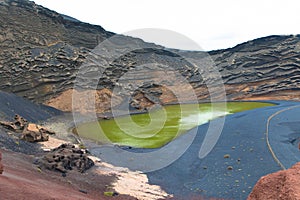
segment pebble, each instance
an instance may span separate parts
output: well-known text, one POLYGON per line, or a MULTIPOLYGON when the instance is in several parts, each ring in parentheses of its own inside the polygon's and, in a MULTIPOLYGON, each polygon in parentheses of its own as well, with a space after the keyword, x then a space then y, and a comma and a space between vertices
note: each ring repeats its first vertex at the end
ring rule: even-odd
POLYGON ((230 155, 229 154, 225 154, 224 157, 225 158, 230 158, 230 155))
POLYGON ((80 189, 79 188, 79 192, 86 194, 89 193, 87 191, 80 189))

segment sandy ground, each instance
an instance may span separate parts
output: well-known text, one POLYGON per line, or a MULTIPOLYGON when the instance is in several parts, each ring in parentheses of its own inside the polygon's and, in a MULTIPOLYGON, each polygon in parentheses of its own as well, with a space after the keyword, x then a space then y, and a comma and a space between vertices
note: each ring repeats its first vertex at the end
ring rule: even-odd
POLYGON ((116 167, 107 163, 103 162, 101 162, 96 164, 97 168, 98 166, 97 173, 98 173, 102 175, 115 175, 117 176, 117 180, 112 184, 114 190, 121 194, 125 194, 136 197, 137 199, 144 200, 152 200, 165 199, 173 196, 168 194, 159 187, 160 186, 155 185, 151 185, 148 183, 148 179, 146 175, 141 172, 135 171, 130 171, 129 169, 120 167, 116 167))
POLYGON ((110 187, 112 183, 117 179, 112 175, 100 175, 91 170, 81 175, 79 172, 73 171, 68 172, 66 177, 62 177, 60 173, 44 170, 46 171, 39 170, 36 166, 32 164, 34 157, 18 153, 2 150, 4 169, 4 173, 0 177, 0 189, 1 199, 18 200, 26 199, 53 200, 68 200, 72 199, 77 200, 104 199, 136 199, 126 195, 120 195, 113 197, 108 197, 104 196, 103 192, 108 191, 113 191, 110 187))
MULTIPOLYGON (((73 171, 67 172, 67 177, 62 177, 61 173, 44 170, 40 170, 33 163, 35 156, 31 155, 27 155, 6 150, 2 150, 3 158, 3 163, 5 166, 4 174, 0 176, 0 186, 1 198, 8 199, 31 199, 31 197, 35 199, 57 199, 61 200, 68 199, 106 199, 104 192, 116 191, 119 195, 109 198, 118 199, 129 199, 152 200, 165 199, 172 196, 163 191, 159 186, 149 184, 147 176, 141 172, 131 171, 126 168, 117 167, 101 161, 98 158, 90 156, 91 159, 95 161, 95 166, 90 170, 83 174, 73 171)), ((48 151, 66 142, 65 140, 60 139, 50 136, 49 141, 40 143, 41 147, 44 151, 48 151)))

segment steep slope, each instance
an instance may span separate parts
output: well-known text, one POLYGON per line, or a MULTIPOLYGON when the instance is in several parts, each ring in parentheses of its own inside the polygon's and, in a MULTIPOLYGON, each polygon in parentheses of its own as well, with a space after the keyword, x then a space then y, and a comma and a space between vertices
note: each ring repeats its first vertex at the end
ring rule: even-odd
POLYGON ((1 90, 12 92, 36 101, 41 102, 52 95, 60 92, 72 85, 72 81, 74 78, 75 68, 81 64, 88 51, 87 49, 92 48, 105 39, 113 34, 106 31, 99 26, 95 26, 65 19, 59 14, 37 5, 32 2, 25 0, 5 0, 0 2, 0 24, 1 30, 0 37, 1 49, 0 54, 1 90))
POLYGON ((299 71, 300 61, 299 57, 300 49, 300 35, 291 35, 289 36, 271 36, 258 39, 241 44, 233 48, 219 51, 210 52, 223 76, 224 83, 228 86, 228 93, 232 93, 229 91, 231 87, 236 87, 238 93, 232 94, 232 98, 244 99, 246 98, 251 99, 257 98, 288 99, 299 99, 299 71))
MULTIPOLYGON (((72 105, 70 88, 72 89, 79 68, 87 59, 90 51, 103 41, 116 34, 104 30, 102 27, 80 22, 74 19, 49 10, 26 0, 1 0, 0 5, 0 25, 1 29, 0 38, 0 71, 1 75, 0 90, 11 92, 39 103, 45 103, 64 110, 70 110, 72 105)), ((199 99, 208 100, 210 97, 205 83, 214 83, 214 77, 202 77, 202 70, 210 70, 205 65, 197 69, 175 52, 179 52, 197 60, 204 56, 204 52, 187 52, 167 49, 158 45, 146 43, 139 39, 118 35, 118 43, 142 47, 141 49, 132 51, 121 56, 112 62, 103 54, 98 65, 96 71, 103 71, 102 78, 98 80, 94 77, 87 77, 86 85, 98 82, 97 103, 104 108, 97 111, 101 112, 109 109, 111 103, 103 103, 111 99, 113 89, 117 86, 128 89, 132 97, 131 106, 138 108, 149 107, 156 103, 165 103, 176 102, 176 96, 171 90, 175 88, 184 91, 188 89, 184 86, 178 86, 179 75, 170 76, 165 66, 170 66, 189 81, 199 99), (154 72, 140 70, 140 66, 148 63, 156 63, 158 67, 154 72), (164 87, 161 83, 159 73, 169 77, 168 82, 169 88, 164 87), (131 88, 127 81, 134 81, 139 83, 139 88, 131 88), (131 72, 123 82, 118 80, 129 71, 131 72)), ((232 100, 239 99, 289 99, 298 100, 299 92, 300 63, 299 59, 300 47, 300 36, 271 36, 247 42, 230 49, 209 52, 222 77, 226 89, 227 97, 232 100)), ((115 103, 122 104, 122 94, 115 103)), ((86 74, 91 73, 90 68, 82 72, 86 74)), ((185 101, 190 100, 187 93, 185 101)), ((122 49, 117 45, 117 51, 122 49)))
POLYGON ((21 97, 17 96, 13 94, 0 91, 0 120, 1 120, 5 119, 10 121, 14 118, 16 114, 20 115, 31 122, 36 122, 41 120, 45 120, 52 117, 57 115, 62 114, 60 111, 50 107, 42 105, 38 105, 33 103, 32 102, 21 97))

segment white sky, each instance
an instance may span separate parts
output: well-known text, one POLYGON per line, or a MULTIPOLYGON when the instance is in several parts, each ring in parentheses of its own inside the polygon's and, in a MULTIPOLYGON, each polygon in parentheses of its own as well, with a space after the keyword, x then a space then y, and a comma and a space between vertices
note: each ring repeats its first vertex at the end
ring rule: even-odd
MULTIPOLYGON (((122 33, 143 28, 156 28, 165 29, 177 32, 193 40, 205 50, 211 50, 231 47, 243 42, 260 37, 271 35, 292 34, 300 34, 300 0, 33 0, 38 4, 61 13, 68 15, 84 22, 100 25, 107 30, 117 33, 122 33)), ((174 48, 187 49, 191 48, 181 43, 173 41, 172 44, 164 44, 159 40, 150 42, 160 43, 165 46, 174 48)))

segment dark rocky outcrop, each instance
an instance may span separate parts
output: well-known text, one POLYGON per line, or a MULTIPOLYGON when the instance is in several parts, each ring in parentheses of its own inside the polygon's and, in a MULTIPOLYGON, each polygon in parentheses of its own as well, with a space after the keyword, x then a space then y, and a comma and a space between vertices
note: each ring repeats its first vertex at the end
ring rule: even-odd
POLYGON ((60 172, 65 173, 69 170, 75 169, 82 173, 94 166, 94 162, 89 158, 87 156, 87 152, 84 150, 75 147, 74 145, 70 144, 62 144, 62 145, 54 149, 46 155, 41 158, 42 159, 37 160, 37 163, 40 167, 45 168, 49 170, 59 171, 60 172))
MULTIPOLYGON (((1 0, 0 5, 0 71, 1 75, 0 90, 12 92, 37 102, 52 105, 53 100, 72 88, 79 68, 88 58, 89 52, 101 42, 115 34, 104 30, 102 27, 81 22, 49 10, 26 0, 1 0)), ((171 90, 178 87, 182 91, 186 91, 185 87, 178 86, 178 76, 172 77, 165 66, 169 66, 187 79, 194 89, 199 99, 209 99, 210 97, 205 83, 214 83, 214 77, 206 76, 202 78, 203 70, 210 71, 210 66, 205 64, 199 70, 177 54, 184 55, 194 59, 200 59, 204 56, 203 52, 181 51, 167 49, 157 45, 146 43, 141 40, 125 36, 119 35, 116 42, 116 48, 120 48, 122 43, 131 44, 143 47, 128 53, 109 63, 107 57, 103 54, 96 68, 84 69, 81 73, 85 75, 86 80, 79 80, 87 85, 98 82, 98 89, 112 90, 116 87, 125 88, 133 98, 131 102, 133 106, 141 109, 154 103, 169 103, 176 102, 176 95, 160 86, 164 84, 170 85, 171 90), (149 63, 157 63, 155 73, 151 73, 140 66, 149 63), (163 77, 168 77, 168 83, 162 82, 157 74, 159 71, 163 77), (101 80, 95 79, 93 73, 102 72, 101 80), (139 84, 139 88, 132 88, 129 81, 133 81, 139 84), (127 74, 124 80, 118 81, 126 72, 127 74)), ((291 99, 298 100, 300 92, 299 88, 300 66, 299 56, 300 50, 300 35, 292 35, 288 36, 271 36, 250 41, 229 49, 208 52, 221 74, 225 86, 228 99, 253 99, 258 98, 291 99)), ((190 95, 185 95, 187 102, 190 95)))
POLYGON ((243 85, 245 87, 238 92, 240 93, 228 94, 230 98, 238 98, 268 96, 281 96, 282 99, 289 99, 289 97, 293 97, 298 100, 297 96, 299 95, 300 60, 298 58, 300 51, 300 35, 292 35, 288 36, 271 36, 258 39, 241 44, 233 48, 224 50, 210 52, 222 74, 225 85, 229 87, 243 85), (291 95, 294 93, 296 96, 291 95))

